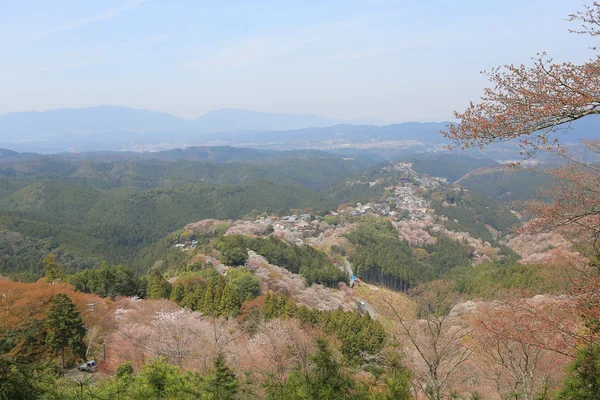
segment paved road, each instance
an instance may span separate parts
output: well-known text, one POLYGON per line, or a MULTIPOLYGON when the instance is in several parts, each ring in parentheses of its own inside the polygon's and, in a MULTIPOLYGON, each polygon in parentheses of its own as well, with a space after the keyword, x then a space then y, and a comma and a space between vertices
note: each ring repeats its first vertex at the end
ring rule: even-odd
MULTIPOLYGON (((358 308, 362 315, 364 312, 368 312, 373 320, 377 318, 377 314, 373 308, 373 307, 368 304, 364 299, 358 298, 357 299, 357 304, 358 308)), ((352 275, 353 277, 353 273, 350 262, 345 258, 344 259, 344 268, 347 274, 349 279, 352 275)))
POLYGON ((67 370, 64 373, 64 377, 73 381, 79 382, 88 380, 92 383, 96 382, 97 380, 107 376, 104 372, 97 371, 93 373, 83 372, 79 372, 76 367, 75 369, 67 370))
POLYGON ((359 311, 363 314, 365 313, 363 312, 368 312, 372 319, 376 319, 377 318, 377 314, 373 308, 373 307, 368 304, 364 299, 358 298, 357 297, 359 311))
POLYGON ((345 271, 347 274, 349 279, 353 276, 353 272, 351 266, 351 265, 347 259, 345 257, 344 260, 344 267, 345 271))

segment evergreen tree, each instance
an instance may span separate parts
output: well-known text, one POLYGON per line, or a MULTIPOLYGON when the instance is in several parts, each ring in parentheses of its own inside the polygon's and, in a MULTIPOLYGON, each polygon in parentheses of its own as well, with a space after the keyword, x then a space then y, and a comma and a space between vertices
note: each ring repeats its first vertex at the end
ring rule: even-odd
POLYGON ((129 399, 194 399, 199 398, 200 393, 197 389, 197 383, 194 375, 181 373, 178 367, 170 364, 162 357, 152 361, 145 365, 139 375, 134 378, 130 389, 131 395, 123 397, 129 399))
POLYGON ((274 295, 273 297, 269 291, 265 296, 265 300, 262 309, 262 311, 266 320, 267 320, 271 319, 275 317, 274 312, 274 295))
POLYGON ((119 296, 134 296, 138 294, 139 290, 139 284, 137 279, 134 275, 132 271, 128 268, 122 265, 118 265, 112 267, 114 271, 114 284, 112 290, 109 291, 109 295, 112 297, 119 296))
POLYGON ((52 300, 48 314, 47 322, 49 330, 46 340, 48 345, 55 350, 61 352, 61 368, 64 369, 65 363, 65 348, 70 347, 74 353, 81 356, 84 355, 85 347, 83 340, 86 333, 86 329, 74 303, 69 298, 66 294, 58 293, 52 300))
POLYGON ((296 303, 292 300, 287 299, 287 297, 282 297, 287 300, 282 307, 281 316, 287 318, 292 318, 297 315, 296 314, 298 309, 296 303))
POLYGON ((558 397, 565 400, 600 400, 600 346, 596 345, 592 345, 579 350, 576 358, 568 369, 568 376, 558 397))
POLYGON ((170 300, 182 305, 181 303, 185 295, 185 289, 182 283, 178 282, 173 289, 171 293, 170 300))
POLYGON ((203 307, 205 291, 203 287, 199 286, 196 286, 187 291, 187 292, 183 298, 180 303, 181 306, 195 311, 202 310, 203 307))
POLYGON ((227 283, 231 286, 235 293, 237 298, 242 302, 246 300, 249 300, 254 298, 260 294, 260 283, 257 277, 250 271, 244 268, 240 268, 236 269, 231 269, 227 271, 227 283))
POLYGON ((310 398, 315 399, 346 399, 353 398, 352 394, 354 387, 353 383, 349 376, 344 373, 341 366, 335 358, 330 349, 328 342, 323 339, 318 339, 316 343, 317 347, 317 351, 312 358, 314 365, 309 377, 309 389, 311 394, 310 398))
POLYGON ((248 254, 246 250, 242 248, 237 247, 233 247, 222 251, 222 256, 221 254, 220 261, 224 264, 230 266, 239 266, 243 265, 247 262, 248 258, 248 254))
POLYGON ((221 298, 220 307, 221 315, 229 317, 237 315, 239 311, 240 307, 240 303, 236 297, 234 292, 229 285, 226 285, 223 291, 223 294, 221 298))
POLYGON ((199 310, 205 314, 214 315, 216 310, 215 303, 215 301, 213 291, 213 285, 211 284, 210 283, 205 293, 203 301, 203 305, 199 310))
POLYGON ((115 371, 115 377, 120 380, 125 380, 123 379, 129 380, 131 379, 134 373, 133 364, 130 362, 126 362, 119 365, 118 365, 115 371))
POLYGON ((375 399, 388 400, 407 400, 412 399, 411 390, 410 372, 403 366, 400 354, 396 351, 391 351, 383 355, 384 357, 385 375, 383 379, 384 387, 375 397, 375 399))
POLYGON ((207 395, 205 399, 216 400, 227 400, 234 399, 239 389, 239 383, 234 373, 226 364, 224 355, 220 352, 215 359, 213 365, 214 371, 205 378, 203 388, 207 395))
POLYGON ((453 268, 459 266, 470 266, 470 261, 469 256, 470 250, 467 245, 462 244, 458 241, 450 238, 445 235, 440 235, 437 239, 433 248, 433 252, 430 259, 431 265, 436 278, 438 278, 449 271, 453 268))
POLYGON ((217 284, 214 289, 214 301, 215 313, 216 311, 219 315, 221 311, 221 301, 226 284, 226 283, 225 279, 221 276, 220 275, 217 281, 217 284))
POLYGON ((49 283, 55 283, 60 281, 63 273, 62 269, 62 265, 58 262, 53 254, 48 254, 42 261, 44 265, 45 271, 45 277, 49 283))
POLYGON ((157 269, 153 269, 150 278, 146 292, 146 297, 149 299, 158 299, 169 298, 171 290, 171 285, 157 269))

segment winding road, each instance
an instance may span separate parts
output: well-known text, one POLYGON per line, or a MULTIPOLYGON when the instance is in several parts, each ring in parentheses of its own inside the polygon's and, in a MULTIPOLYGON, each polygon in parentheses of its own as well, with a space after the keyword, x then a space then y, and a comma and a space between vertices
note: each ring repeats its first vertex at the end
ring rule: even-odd
MULTIPOLYGON (((377 319, 377 314, 373 308, 373 307, 368 304, 364 299, 357 298, 357 306, 360 313, 363 314, 367 311, 372 319, 377 319)), ((351 265, 348 260, 344 257, 344 268, 350 280, 353 275, 354 277, 351 265)))

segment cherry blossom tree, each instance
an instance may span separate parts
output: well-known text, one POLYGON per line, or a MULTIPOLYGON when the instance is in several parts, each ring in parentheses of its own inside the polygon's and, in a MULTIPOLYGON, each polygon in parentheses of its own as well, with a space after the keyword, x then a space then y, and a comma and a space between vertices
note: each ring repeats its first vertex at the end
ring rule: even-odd
POLYGON ((434 281, 429 284, 414 288, 410 293, 417 306, 417 319, 409 318, 388 299, 383 299, 394 314, 398 334, 404 343, 406 359, 410 364, 413 375, 415 389, 431 400, 440 400, 447 397, 455 385, 459 384, 461 379, 469 374, 464 371, 466 361, 470 358, 473 351, 473 346, 470 339, 472 327, 460 318, 455 317, 451 313, 458 300, 451 287, 450 283, 446 281, 434 281))
POLYGON ((492 382, 500 398, 517 398, 525 400, 531 400, 536 398, 549 388, 556 388, 557 383, 564 378, 564 370, 571 358, 548 348, 557 345, 556 341, 563 338, 555 332, 551 332, 540 324, 538 319, 528 319, 528 313, 513 307, 498 307, 498 305, 489 305, 479 309, 475 318, 476 322, 473 334, 474 342, 474 358, 476 365, 482 372, 482 376, 492 382), (531 340, 526 339, 534 339, 534 331, 544 342, 540 343, 539 339, 531 340))
MULTIPOLYGON (((591 47, 592 56, 582 64, 567 62, 557 63, 544 52, 533 57, 531 65, 507 65, 484 72, 492 85, 484 90, 480 103, 471 102, 464 112, 454 112, 459 123, 449 125, 446 131, 441 132, 452 141, 451 148, 484 147, 494 143, 515 141, 519 143, 521 156, 526 158, 534 156, 538 151, 550 151, 566 160, 566 166, 547 171, 554 178, 555 186, 548 191, 551 203, 533 202, 530 206, 533 216, 538 218, 526 227, 536 232, 559 229, 578 243, 592 244, 591 250, 597 253, 600 234, 600 168, 583 158, 575 156, 565 145, 559 134, 569 132, 574 121, 600 113, 600 55, 596 54, 597 48, 591 47)), ((572 33, 589 36, 593 39, 600 34, 600 3, 595 2, 580 11, 570 15, 567 20, 581 24, 572 33)), ((600 154, 600 140, 583 142, 588 154, 600 154)))

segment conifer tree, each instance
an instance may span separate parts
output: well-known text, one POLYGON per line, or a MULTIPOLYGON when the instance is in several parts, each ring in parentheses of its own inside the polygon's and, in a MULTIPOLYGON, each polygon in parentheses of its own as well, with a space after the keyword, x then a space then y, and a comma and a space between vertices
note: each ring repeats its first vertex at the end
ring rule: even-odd
POLYGON ((52 300, 48 313, 48 317, 47 321, 49 332, 46 338, 48 345, 55 350, 61 352, 61 369, 64 369, 65 363, 65 348, 70 347, 75 354, 82 355, 85 350, 83 339, 86 333, 85 327, 75 305, 66 294, 58 293, 52 300))
POLYGON ((209 284, 204 297, 203 301, 203 305, 200 311, 206 314, 213 315, 214 315, 215 311, 216 311, 215 306, 215 301, 213 289, 213 285, 209 284))
POLYGON ((284 297, 286 300, 282 308, 281 315, 282 316, 287 318, 291 318, 295 317, 298 309, 296 304, 295 302, 284 297))
POLYGON ((310 399, 342 399, 353 398, 352 394, 354 387, 351 379, 344 372, 341 366, 330 350, 328 342, 322 339, 318 339, 316 343, 317 347, 317 351, 312 358, 314 365, 309 377, 309 389, 311 393, 310 399))
POLYGON ((230 286, 226 285, 223 292, 221 299, 220 306, 221 314, 228 317, 231 316, 235 316, 239 311, 240 307, 240 303, 236 297, 234 292, 230 286))
POLYGON ((234 373, 226 364, 224 355, 220 352, 215 359, 213 365, 214 371, 204 379, 204 390, 209 395, 205 398, 212 400, 227 400, 234 399, 239 389, 239 383, 234 373))
POLYGON ((221 298, 222 298, 226 283, 225 279, 221 276, 219 276, 217 282, 217 283, 214 289, 214 298, 213 302, 214 304, 215 310, 218 314, 220 312, 221 298))
POLYGON ((600 400, 600 346, 596 345, 590 345, 579 350, 576 358, 567 370, 568 376, 560 393, 558 398, 569 400, 600 400))
POLYGON ((204 301, 204 296, 205 292, 203 287, 197 286, 192 290, 188 290, 185 295, 180 304, 181 305, 195 311, 203 309, 204 301))
POLYGON ((271 293, 267 293, 265 297, 265 301, 263 307, 263 313, 266 320, 272 319, 274 317, 273 302, 273 297, 271 293))
POLYGON ((171 290, 171 285, 157 269, 153 269, 151 275, 146 292, 146 297, 149 299, 158 299, 169 298, 171 290))
POLYGON ((185 289, 182 283, 178 282, 173 289, 171 293, 170 300, 171 300, 183 306, 181 303, 185 295, 185 289))

